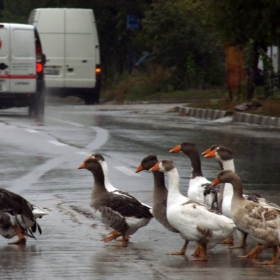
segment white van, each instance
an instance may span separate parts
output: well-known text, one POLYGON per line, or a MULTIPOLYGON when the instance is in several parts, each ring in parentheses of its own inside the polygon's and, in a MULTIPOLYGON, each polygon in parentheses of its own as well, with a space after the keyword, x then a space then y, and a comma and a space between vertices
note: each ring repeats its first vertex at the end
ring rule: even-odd
POLYGON ((29 107, 29 114, 37 116, 44 114, 44 81, 43 66, 45 61, 45 57, 42 51, 39 35, 35 27, 31 25, 22 24, 0 23, 0 109, 4 109, 14 107, 29 107))
POLYGON ((99 43, 94 14, 91 9, 57 8, 40 8, 31 11, 29 18, 28 23, 34 25, 38 29, 44 50, 47 58, 44 72, 45 76, 46 87, 60 95, 76 95, 84 98, 86 104, 90 104, 99 103, 99 94, 101 87, 101 72, 99 43))

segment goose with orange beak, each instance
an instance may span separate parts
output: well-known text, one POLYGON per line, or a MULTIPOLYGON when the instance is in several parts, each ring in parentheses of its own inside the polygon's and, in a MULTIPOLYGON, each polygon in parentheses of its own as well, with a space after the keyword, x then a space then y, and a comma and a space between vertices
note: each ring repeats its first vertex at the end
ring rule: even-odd
POLYGON ((159 171, 163 172, 167 175, 168 179, 167 213, 166 211, 168 221, 173 227, 179 231, 181 236, 186 242, 193 241, 201 248, 201 253, 199 257, 192 259, 194 261, 207 261, 208 257, 207 250, 212 248, 221 241, 230 236, 236 227, 232 220, 211 209, 207 206, 194 201, 189 198, 182 195, 179 188, 179 174, 173 162, 168 159, 164 159, 155 164, 149 171, 159 171))
POLYGON ((237 174, 230 170, 224 170, 220 172, 211 185, 214 186, 220 183, 231 183, 233 187, 232 208, 232 218, 238 228, 245 232, 246 232, 260 244, 245 256, 239 256, 242 258, 256 258, 262 250, 269 248, 273 248, 273 256, 271 260, 262 262, 260 264, 270 265, 275 263, 277 259, 277 250, 280 243, 280 212, 276 209, 266 208, 253 201, 247 200, 243 197, 243 188, 241 179, 237 174))
MULTIPOLYGON (((159 171, 152 171, 154 179, 153 202, 153 206, 152 211, 154 216, 157 221, 165 227, 169 231, 174 233, 178 233, 180 232, 176 229, 168 222, 166 214, 167 199, 168 191, 165 185, 164 174, 159 171)), ((157 155, 151 154, 142 159, 142 160, 135 172, 137 173, 144 170, 148 170, 154 166, 158 162, 157 155)), ((187 249, 188 241, 185 242, 181 250, 176 252, 166 253, 169 255, 185 255, 186 249, 187 249)))
POLYGON ((94 179, 94 183, 91 194, 90 205, 91 210, 94 217, 105 225, 112 228, 115 232, 114 236, 109 241, 121 236, 122 236, 122 247, 126 247, 128 242, 127 236, 135 233, 140 228, 147 225, 153 217, 148 207, 142 204, 136 199, 132 197, 118 195, 108 191, 105 186, 104 172, 101 165, 97 159, 89 157, 77 168, 80 169, 88 169, 92 174, 94 179))
POLYGON ((187 142, 185 141, 176 146, 169 151, 171 153, 177 153, 181 152, 188 156, 191 162, 191 168, 192 166, 191 174, 189 182, 189 186, 187 194, 188 197, 196 201, 207 205, 214 209, 218 209, 218 201, 219 191, 211 188, 210 186, 211 182, 203 176, 200 157, 194 143, 187 142))

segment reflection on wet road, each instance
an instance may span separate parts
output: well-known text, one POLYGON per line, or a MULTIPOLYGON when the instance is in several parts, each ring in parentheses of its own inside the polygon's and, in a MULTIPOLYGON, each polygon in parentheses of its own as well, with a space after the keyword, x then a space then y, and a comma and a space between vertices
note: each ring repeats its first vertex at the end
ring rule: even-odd
MULTIPOLYGON (((52 214, 38 221, 43 231, 43 235, 36 235, 38 241, 29 239, 26 246, 10 246, 5 238, 0 239, 1 279, 200 279, 279 279, 280 274, 279 261, 273 266, 261 266, 249 260, 242 260, 236 257, 245 253, 256 244, 249 239, 249 249, 229 250, 226 245, 218 245, 209 252, 210 258, 207 263, 189 262, 196 244, 190 244, 185 256, 170 256, 165 254, 182 246, 182 239, 177 235, 167 231, 154 219, 145 227, 132 236, 127 248, 116 247, 117 241, 107 243, 99 242, 110 230, 91 217, 89 206, 90 193, 93 181, 90 172, 76 169, 88 155, 94 152, 99 152, 103 154, 109 166, 109 175, 113 184, 120 189, 128 192, 147 204, 152 205, 153 178, 149 172, 142 172, 132 177, 133 172, 144 156, 154 152, 160 158, 171 158, 178 168, 181 178, 180 184, 182 193, 186 194, 190 172, 190 161, 184 154, 168 154, 169 150, 182 141, 194 142, 198 150, 202 152, 214 143, 223 144, 233 150, 236 170, 244 182, 246 189, 257 191, 280 205, 279 142, 280 131, 274 128, 266 128, 241 124, 222 124, 185 117, 180 117, 171 112, 166 113, 170 106, 165 105, 141 106, 134 107, 76 106, 47 106, 44 126, 36 126, 30 119, 14 116, 0 115, 1 140, 0 145, 2 187, 18 193, 37 205, 54 208, 52 214)), ((202 158, 202 173, 212 181, 220 170, 216 161, 202 158)), ((271 252, 267 250, 261 254, 261 259, 271 258, 271 252)))

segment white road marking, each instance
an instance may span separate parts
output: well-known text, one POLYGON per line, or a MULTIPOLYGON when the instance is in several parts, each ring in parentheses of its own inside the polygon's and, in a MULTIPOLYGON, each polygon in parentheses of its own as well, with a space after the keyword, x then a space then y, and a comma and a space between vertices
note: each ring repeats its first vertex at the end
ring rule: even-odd
POLYGON ((86 152, 80 151, 82 152, 76 152, 76 153, 81 155, 90 156, 91 154, 86 152))
POLYGON ((72 125, 78 127, 85 127, 85 126, 81 124, 68 121, 61 120, 56 118, 50 118, 50 119, 58 121, 72 125))
POLYGON ((129 176, 141 176, 128 168, 124 166, 115 166, 114 168, 120 171, 129 176))
POLYGON ((32 129, 26 129, 27 132, 32 133, 40 133, 36 130, 32 129))
POLYGON ((69 146, 65 144, 57 141, 48 141, 49 143, 59 146, 69 146))

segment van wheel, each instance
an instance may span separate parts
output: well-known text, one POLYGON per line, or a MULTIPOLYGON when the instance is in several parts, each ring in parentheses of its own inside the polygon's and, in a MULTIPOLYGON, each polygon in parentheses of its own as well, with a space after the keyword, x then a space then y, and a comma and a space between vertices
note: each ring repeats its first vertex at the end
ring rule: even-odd
POLYGON ((28 109, 28 113, 29 117, 31 117, 35 116, 35 111, 34 100, 33 102, 29 104, 28 109))
POLYGON ((99 92, 97 92, 96 93, 95 88, 90 88, 92 89, 86 89, 84 95, 84 100, 86 105, 99 104, 99 92))
POLYGON ((45 89, 43 86, 37 93, 32 102, 32 103, 29 104, 28 111, 30 117, 42 118, 44 116, 45 106, 45 89))

